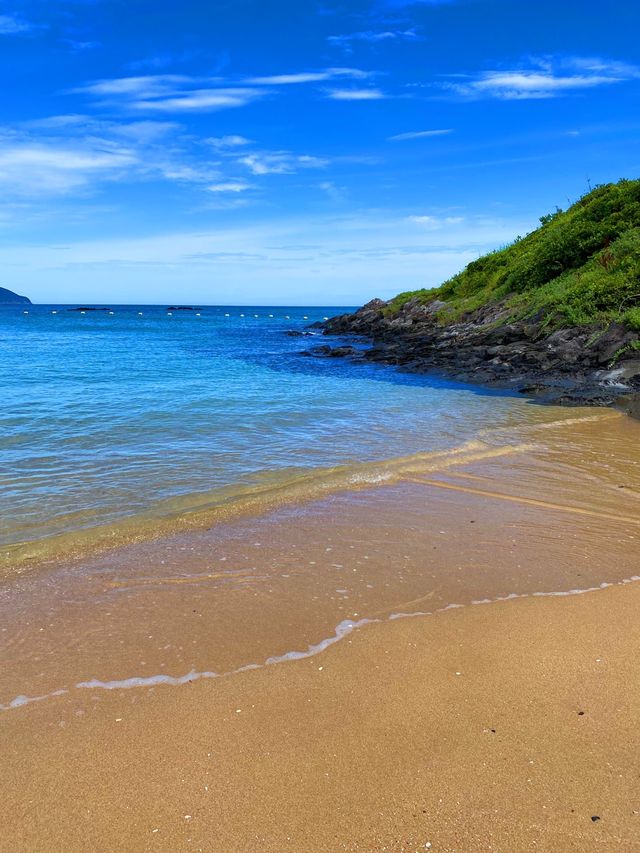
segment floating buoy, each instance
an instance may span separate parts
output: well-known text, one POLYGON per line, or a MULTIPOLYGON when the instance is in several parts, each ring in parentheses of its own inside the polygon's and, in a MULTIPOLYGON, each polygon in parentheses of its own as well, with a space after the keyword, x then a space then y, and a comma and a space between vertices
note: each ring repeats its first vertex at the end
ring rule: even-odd
POLYGON ((57 314, 57 310, 52 310, 51 314, 52 313, 53 314, 57 314))
POLYGON ((304 317, 303 315, 303 319, 307 320, 308 318, 309 317, 305 315, 304 317))
POLYGON ((288 319, 286 320, 290 319, 289 315, 285 315, 285 319, 288 319))
POLYGON ((24 312, 23 310, 23 314, 27 315, 29 313, 26 309, 24 312))
POLYGON ((259 316, 258 314, 254 314, 254 318, 258 318, 259 316))
POLYGON ((326 321, 330 318, 327 317, 323 317, 323 320, 326 321))
POLYGON ((200 313, 196 313, 196 316, 200 317, 201 315, 200 313))
POLYGON ((141 316, 143 315, 143 312, 138 312, 138 315, 141 316))
POLYGON ((112 311, 107 312, 110 314, 108 315, 112 315, 115 313, 112 311))
POLYGON ((244 317, 245 316, 242 312, 240 315, 240 317, 244 317))
POLYGON ((274 315, 272 314, 267 315, 270 317, 268 318, 273 318, 274 315))
MULTIPOLYGON (((225 313, 224 315, 225 317, 229 317, 230 316, 229 313, 225 313)), ((242 316, 244 315, 239 315, 242 316)))
POLYGON ((167 316, 173 316, 172 312, 167 312, 167 316))
POLYGON ((85 311, 81 311, 81 312, 79 313, 83 315, 87 313, 85 311))

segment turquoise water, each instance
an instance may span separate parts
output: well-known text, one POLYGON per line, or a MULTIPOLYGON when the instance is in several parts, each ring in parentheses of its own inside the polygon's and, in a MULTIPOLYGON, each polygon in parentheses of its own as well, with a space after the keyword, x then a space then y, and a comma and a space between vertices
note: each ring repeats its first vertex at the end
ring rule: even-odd
POLYGON ((474 437, 488 427, 514 426, 544 417, 542 410, 514 397, 487 394, 435 378, 408 376, 382 366, 301 357, 300 350, 323 341, 320 337, 289 337, 285 333, 344 310, 332 308, 253 308, 205 307, 195 311, 175 311, 170 317, 165 307, 112 306, 113 313, 69 311, 68 306, 32 306, 0 309, 0 379, 4 399, 0 415, 0 545, 41 540, 52 535, 116 522, 172 504, 184 511, 199 495, 238 485, 248 489, 280 474, 454 447, 474 437))

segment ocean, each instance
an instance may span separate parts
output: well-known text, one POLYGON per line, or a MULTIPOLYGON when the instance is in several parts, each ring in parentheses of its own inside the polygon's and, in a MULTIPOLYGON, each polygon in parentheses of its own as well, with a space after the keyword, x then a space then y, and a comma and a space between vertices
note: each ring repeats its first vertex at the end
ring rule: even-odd
POLYGON ((110 311, 79 311, 65 305, 6 306, 0 310, 0 381, 4 396, 0 416, 0 553, 7 565, 37 553, 43 559, 60 539, 78 537, 76 544, 103 530, 115 543, 120 526, 142 539, 158 520, 173 520, 295 484, 298 494, 308 482, 322 493, 323 474, 339 466, 359 466, 351 478, 367 480, 366 464, 459 447, 486 431, 549 420, 550 412, 519 398, 466 387, 437 377, 413 376, 380 365, 305 357, 300 351, 322 342, 321 332, 295 337, 312 323, 348 309, 332 307, 207 307, 169 312, 166 306, 110 306, 110 311))

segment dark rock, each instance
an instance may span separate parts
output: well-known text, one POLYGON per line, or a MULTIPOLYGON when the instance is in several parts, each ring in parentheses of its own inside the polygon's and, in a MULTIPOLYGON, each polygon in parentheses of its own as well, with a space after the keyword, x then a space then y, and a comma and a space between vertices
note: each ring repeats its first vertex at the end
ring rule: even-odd
POLYGON ((68 311, 73 312, 103 312, 113 310, 107 307, 85 306, 80 306, 67 309, 68 311))
POLYGON ((354 355, 358 352, 353 346, 339 346, 330 349, 329 356, 332 357, 344 357, 354 355))
MULTIPOLYGON (((459 381, 477 383, 511 390, 534 397, 537 401, 556 404, 605 406, 614 405, 623 394, 640 395, 640 356, 637 348, 640 336, 621 324, 611 324, 606 330, 596 326, 569 328, 547 333, 545 313, 541 311, 524 322, 506 322, 507 310, 499 304, 482 308, 458 322, 443 326, 436 315, 447 303, 435 302, 425 304, 418 299, 409 300, 399 311, 377 298, 353 313, 332 318, 323 324, 324 335, 353 335, 370 342, 370 347, 358 349, 357 355, 365 361, 394 365, 409 373, 441 372, 459 381)), ((637 412, 640 406, 634 399, 632 404, 628 399, 620 405, 637 412)), ((354 355, 353 349, 337 347, 337 354, 354 355)), ((330 357, 330 348, 316 354, 330 357)))
POLYGON ((331 353, 332 348, 328 345, 320 345, 312 348, 304 351, 300 354, 307 356, 316 357, 328 357, 331 353))

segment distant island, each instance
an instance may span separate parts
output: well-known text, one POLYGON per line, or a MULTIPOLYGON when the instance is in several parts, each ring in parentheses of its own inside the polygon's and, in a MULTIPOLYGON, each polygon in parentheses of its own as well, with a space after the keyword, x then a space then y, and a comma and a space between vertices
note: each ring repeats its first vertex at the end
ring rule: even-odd
POLYGON ((353 314, 338 316, 323 324, 325 334, 356 334, 374 341, 372 348, 318 346, 304 354, 322 357, 344 356, 396 365, 412 372, 440 371, 458 380, 508 388, 555 403, 609 405, 623 393, 640 392, 640 180, 624 180, 595 188, 570 207, 541 217, 539 229, 469 264, 464 270, 439 287, 403 293, 388 301, 374 300, 353 314))
POLYGON ((32 304, 30 299, 24 296, 18 294, 6 288, 0 287, 0 304, 8 305, 15 304, 32 304))

